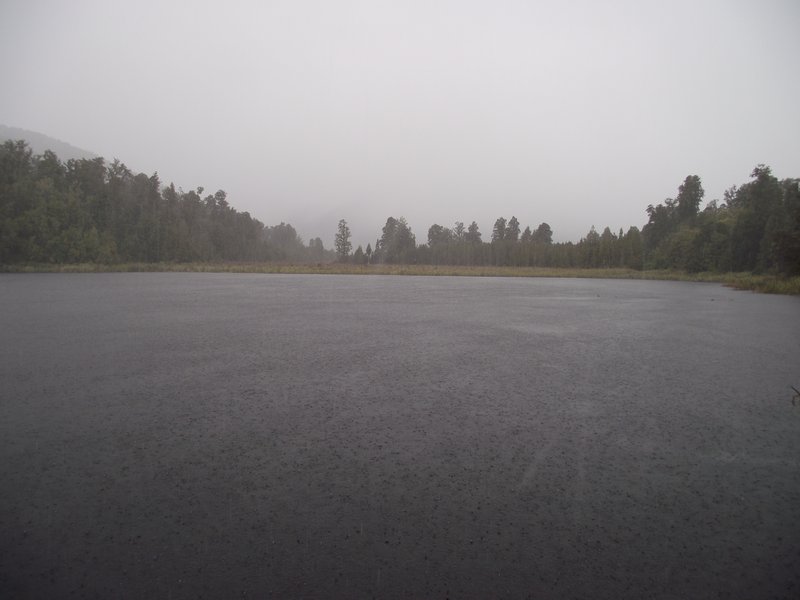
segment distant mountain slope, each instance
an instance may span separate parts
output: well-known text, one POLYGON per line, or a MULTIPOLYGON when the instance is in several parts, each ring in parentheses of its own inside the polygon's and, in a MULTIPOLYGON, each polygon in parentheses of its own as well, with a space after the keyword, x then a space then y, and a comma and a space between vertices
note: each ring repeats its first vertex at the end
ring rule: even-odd
POLYGON ((25 140, 35 155, 43 154, 45 150, 50 150, 54 152, 61 161, 65 162, 71 159, 89 159, 98 158, 97 154, 76 147, 64 142, 40 133, 14 127, 11 127, 0 124, 0 143, 10 140, 25 140))

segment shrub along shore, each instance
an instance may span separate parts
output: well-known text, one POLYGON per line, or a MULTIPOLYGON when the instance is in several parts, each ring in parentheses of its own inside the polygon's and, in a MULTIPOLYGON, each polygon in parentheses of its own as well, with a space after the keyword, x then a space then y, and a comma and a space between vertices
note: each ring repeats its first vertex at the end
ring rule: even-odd
POLYGON ((800 277, 790 277, 770 275, 758 275, 750 273, 715 273, 709 272, 693 273, 671 270, 639 270, 619 268, 603 269, 553 268, 490 266, 407 265, 395 264, 359 265, 344 263, 219 262, 197 262, 183 263, 160 262, 156 263, 127 263, 105 264, 96 263, 56 264, 41 263, 14 265, 0 265, 0 273, 97 273, 120 272, 191 272, 224 273, 303 274, 440 276, 495 277, 541 277, 619 279, 662 280, 718 283, 736 289, 770 293, 800 295, 800 277))

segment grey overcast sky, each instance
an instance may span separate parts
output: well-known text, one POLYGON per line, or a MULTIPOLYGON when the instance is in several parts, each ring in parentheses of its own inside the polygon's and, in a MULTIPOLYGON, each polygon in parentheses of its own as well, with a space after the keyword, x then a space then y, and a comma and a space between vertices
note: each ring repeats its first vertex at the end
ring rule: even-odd
POLYGON ((646 206, 673 196, 687 174, 701 176, 708 200, 721 197, 727 187, 745 182, 756 163, 767 163, 780 178, 800 175, 800 1, 788 0, 545 2, 498 0, 306 1, 155 2, 0 0, 0 123, 38 131, 89 150, 187 189, 226 190, 230 204, 270 225, 290 221, 305 240, 319 235, 330 248, 338 219, 348 219, 356 243, 374 242, 388 216, 405 216, 420 243, 426 241, 429 225, 477 221, 486 240, 496 218, 516 216, 523 226, 549 222, 558 241, 576 241, 591 228, 643 226, 646 206))

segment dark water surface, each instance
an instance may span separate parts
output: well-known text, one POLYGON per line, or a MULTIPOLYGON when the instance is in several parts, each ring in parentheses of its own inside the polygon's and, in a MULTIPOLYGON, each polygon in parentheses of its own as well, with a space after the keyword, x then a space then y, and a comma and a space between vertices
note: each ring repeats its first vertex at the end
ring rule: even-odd
POLYGON ((711 284, 627 281, 202 274, 0 275, 0 596, 137 598, 246 597, 661 597, 800 598, 800 404, 793 406, 790 384, 800 389, 800 299, 736 292, 711 284))

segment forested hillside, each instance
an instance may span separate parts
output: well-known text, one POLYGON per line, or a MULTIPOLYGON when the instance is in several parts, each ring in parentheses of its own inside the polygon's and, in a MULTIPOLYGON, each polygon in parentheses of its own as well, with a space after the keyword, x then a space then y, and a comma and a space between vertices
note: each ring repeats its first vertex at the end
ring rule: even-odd
POLYGON ((69 160, 63 164, 51 150, 35 156, 23 141, 7 141, 0 148, 0 264, 36 263, 203 261, 325 260, 326 252, 319 237, 306 246, 291 225, 283 223, 270 227, 230 206, 223 191, 203 196, 203 188, 185 192, 172 185, 163 187, 157 175, 134 174, 118 160, 107 166, 103 158, 69 160))

